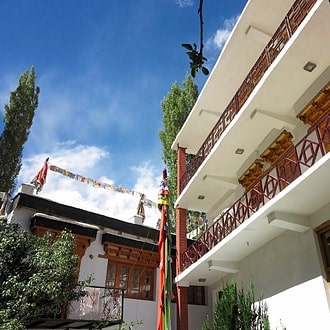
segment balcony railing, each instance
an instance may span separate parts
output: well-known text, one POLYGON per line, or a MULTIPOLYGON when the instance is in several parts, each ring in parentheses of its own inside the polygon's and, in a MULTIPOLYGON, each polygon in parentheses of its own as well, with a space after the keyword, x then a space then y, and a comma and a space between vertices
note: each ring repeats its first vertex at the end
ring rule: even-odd
POLYGON ((207 137, 197 153, 188 166, 186 171, 180 179, 180 192, 184 189, 190 180, 197 171, 200 166, 209 154, 220 137, 233 119, 240 110, 254 89, 265 73, 297 29, 316 2, 316 0, 297 0, 291 8, 275 33, 252 68, 229 104, 223 112, 212 130, 207 137))
POLYGON ((69 301, 66 311, 66 317, 61 317, 61 315, 57 315, 52 318, 42 317, 32 322, 28 325, 28 329, 45 329, 49 328, 53 329, 66 328, 88 329, 105 327, 119 324, 123 322, 123 308, 124 296, 123 289, 115 288, 93 286, 85 287, 86 295, 78 301, 69 301))
POLYGON ((288 150, 278 159, 272 165, 249 190, 228 209, 222 214, 218 220, 211 225, 207 231, 182 254, 182 269, 186 269, 214 247, 234 230, 286 187, 309 168, 311 167, 328 152, 330 151, 330 108, 328 113, 314 126, 309 130, 307 135, 294 146, 288 150))

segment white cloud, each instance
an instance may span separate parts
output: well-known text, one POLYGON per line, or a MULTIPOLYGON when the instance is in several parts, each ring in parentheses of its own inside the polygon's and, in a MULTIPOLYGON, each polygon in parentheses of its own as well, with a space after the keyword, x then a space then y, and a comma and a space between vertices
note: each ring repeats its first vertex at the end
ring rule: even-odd
POLYGON ((194 1, 192 0, 177 0, 177 5, 178 3, 179 7, 183 8, 188 6, 192 6, 194 3, 194 1))
POLYGON ((207 41, 206 46, 208 47, 212 47, 219 50, 223 47, 229 37, 231 32, 235 25, 239 17, 240 16, 235 16, 224 20, 223 25, 220 29, 217 30, 214 36, 207 41))
POLYGON ((86 70, 78 75, 62 81, 61 80, 60 72, 51 69, 43 73, 37 82, 41 87, 41 91, 39 97, 39 106, 35 113, 34 120, 29 140, 35 146, 42 150, 42 145, 50 145, 60 139, 78 139, 91 140, 95 136, 101 138, 114 132, 127 132, 133 129, 137 125, 130 111, 136 107, 135 99, 131 102, 133 93, 139 95, 139 91, 132 88, 131 95, 127 92, 123 93, 122 89, 112 82, 107 81, 101 77, 100 71, 94 70, 86 70))
MULTIPOLYGON (((40 193, 40 197, 47 198, 65 204, 119 219, 124 221, 133 222, 133 217, 136 213, 139 200, 139 196, 101 188, 97 188, 85 183, 79 182, 66 176, 60 174, 49 170, 46 183, 40 193)), ((89 146, 77 145, 71 141, 57 145, 53 151, 48 154, 39 154, 23 160, 23 164, 18 181, 20 183, 29 183, 42 166, 43 162, 48 156, 50 157, 49 164, 52 164, 76 174, 79 174, 99 181, 117 186, 115 180, 104 175, 107 167, 104 163, 106 164, 109 159, 109 152, 103 149, 95 146, 89 146)), ((145 194, 148 199, 156 202, 161 175, 156 175, 154 166, 148 162, 126 170, 133 173, 136 178, 135 183, 133 187, 122 187, 124 188, 145 194)), ((146 216, 145 225, 152 227, 156 227, 157 221, 159 216, 157 208, 152 208, 145 207, 146 216)))

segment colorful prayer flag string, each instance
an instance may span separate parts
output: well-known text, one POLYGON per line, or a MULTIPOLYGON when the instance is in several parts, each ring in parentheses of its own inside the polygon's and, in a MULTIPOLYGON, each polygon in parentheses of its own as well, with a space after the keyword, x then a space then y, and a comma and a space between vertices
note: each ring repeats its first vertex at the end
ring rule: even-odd
MULTIPOLYGON (((49 168, 50 170, 63 175, 80 182, 92 185, 93 187, 102 188, 118 192, 130 194, 134 196, 138 196, 140 197, 145 194, 128 189, 101 182, 78 174, 73 173, 65 169, 59 167, 55 165, 50 165, 49 168)), ((144 198, 144 205, 150 208, 152 207, 157 208, 157 203, 154 202, 148 199, 144 198)))

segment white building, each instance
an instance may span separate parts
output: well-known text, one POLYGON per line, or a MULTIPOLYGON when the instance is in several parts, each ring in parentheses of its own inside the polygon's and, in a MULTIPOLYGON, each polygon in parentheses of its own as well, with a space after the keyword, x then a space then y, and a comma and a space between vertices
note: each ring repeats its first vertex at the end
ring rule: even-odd
POLYGON ((288 0, 284 1, 250 0, 246 5, 196 103, 173 144, 178 153, 178 182, 180 193, 177 199, 177 244, 179 271, 177 276, 179 311, 178 317, 180 330, 192 329, 186 297, 186 287, 193 285, 206 285, 213 298, 213 304, 223 282, 233 277, 247 285, 253 277, 256 297, 262 294, 268 305, 272 329, 281 329, 282 325, 291 330, 330 329, 330 193, 330 4, 328 0, 288 0), (206 212, 210 225, 208 230, 193 244, 188 247, 184 244, 186 209, 206 212), (194 160, 186 167, 185 154, 195 154, 194 160))
MULTIPOLYGON (((138 330, 148 330, 156 328, 157 320, 157 283, 159 264, 158 238, 159 230, 141 224, 141 217, 135 215, 135 223, 130 223, 101 215, 77 208, 61 204, 34 194, 34 186, 29 184, 23 184, 18 193, 6 208, 8 221, 22 224, 22 229, 32 232, 36 235, 42 235, 46 232, 50 232, 56 235, 61 231, 67 229, 74 234, 77 245, 74 251, 79 257, 79 280, 83 280, 93 273, 94 280, 88 289, 90 295, 78 303, 70 303, 63 315, 59 315, 55 318, 40 317, 29 324, 29 329, 91 329, 92 324, 104 317, 111 317, 113 326, 106 329, 115 329, 122 320, 129 322, 134 321, 143 321, 142 325, 133 327, 138 330), (105 289, 105 287, 116 288, 120 289, 105 289)), ((190 321, 196 330, 201 328, 205 315, 210 313, 209 299, 205 288, 200 286, 191 286, 189 294, 190 321)), ((176 303, 174 299, 171 308, 171 317, 174 330, 176 322, 176 303)), ((175 261, 175 245, 172 250, 172 256, 175 261)), ((175 242, 175 236, 171 239, 175 242)), ((175 271, 175 262, 173 268, 175 271)))

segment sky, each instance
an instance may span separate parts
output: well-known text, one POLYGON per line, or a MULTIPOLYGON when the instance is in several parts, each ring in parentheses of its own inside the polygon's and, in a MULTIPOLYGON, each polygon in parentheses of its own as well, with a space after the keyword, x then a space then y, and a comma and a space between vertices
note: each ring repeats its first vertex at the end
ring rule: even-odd
MULTIPOLYGON (((18 185, 30 182, 40 169, 45 159, 49 156, 49 163, 77 174, 106 183, 145 194, 148 199, 156 202, 163 169, 162 146, 157 133, 163 128, 161 102, 171 89, 172 84, 176 82, 182 86, 186 74, 190 72, 188 58, 181 43, 199 43, 199 31, 198 0, 0 0, 0 115, 4 115, 4 105, 9 103, 10 92, 16 89, 19 76, 33 65, 37 76, 36 83, 40 88, 39 103, 28 140, 24 146, 21 171, 18 178, 18 185)), ((122 220, 132 222, 139 202, 138 196, 94 187, 48 170, 47 181, 39 196, 122 220)), ((206 0, 203 7, 204 25, 204 55, 208 60, 205 64, 211 71, 233 27, 245 5, 247 0, 206 0)), ((158 210, 147 207, 145 225, 155 227, 159 217, 158 210)), ((195 80, 200 92, 207 78, 199 71, 195 80)), ((0 119, 0 133, 5 123, 0 119)))

